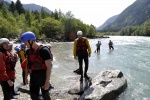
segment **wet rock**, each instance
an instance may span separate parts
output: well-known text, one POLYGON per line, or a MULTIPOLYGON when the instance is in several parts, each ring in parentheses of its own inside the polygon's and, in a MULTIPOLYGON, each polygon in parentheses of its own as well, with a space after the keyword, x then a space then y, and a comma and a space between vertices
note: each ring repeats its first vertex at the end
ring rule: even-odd
POLYGON ((80 99, 83 100, 113 100, 121 93, 126 89, 127 85, 127 80, 123 77, 123 73, 121 71, 117 70, 106 70, 108 71, 103 71, 97 76, 96 76, 92 82, 93 84, 86 90, 84 92, 80 99))
POLYGON ((91 84, 92 84, 91 79, 87 79, 85 78, 84 77, 83 82, 79 81, 72 87, 74 88, 72 88, 67 92, 71 94, 76 94, 80 95, 83 94, 84 91, 89 88, 91 84))

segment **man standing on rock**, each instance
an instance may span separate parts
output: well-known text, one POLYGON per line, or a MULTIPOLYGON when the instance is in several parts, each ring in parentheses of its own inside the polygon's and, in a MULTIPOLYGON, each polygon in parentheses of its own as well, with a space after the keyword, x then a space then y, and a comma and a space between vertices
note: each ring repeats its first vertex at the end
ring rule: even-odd
POLYGON ((87 58, 91 56, 91 48, 89 44, 88 39, 84 37, 82 37, 82 33, 83 35, 82 31, 78 31, 77 33, 78 37, 79 38, 75 39, 74 43, 73 52, 74 57, 76 60, 78 56, 79 68, 79 69, 81 73, 80 81, 83 81, 83 66, 82 68, 83 64, 83 59, 85 64, 84 77, 88 79, 91 78, 87 75, 89 60, 88 62, 89 59, 87 58))
POLYGON ((30 89, 31 99, 34 100, 38 100, 39 92, 41 88, 43 99, 46 100, 50 100, 49 90, 50 84, 49 80, 50 82, 51 68, 51 58, 49 48, 45 46, 42 46, 36 42, 36 37, 34 33, 32 32, 26 32, 21 35, 21 40, 29 49, 27 56, 27 63, 25 79, 27 84, 28 82, 27 77, 29 71, 30 73, 30 89))

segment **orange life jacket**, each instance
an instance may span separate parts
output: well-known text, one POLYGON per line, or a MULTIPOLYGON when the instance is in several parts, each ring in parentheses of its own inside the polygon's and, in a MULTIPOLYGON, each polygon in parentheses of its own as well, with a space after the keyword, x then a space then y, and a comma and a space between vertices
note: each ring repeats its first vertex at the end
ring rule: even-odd
POLYGON ((24 72, 27 65, 27 59, 25 59, 21 64, 22 69, 24 72))
POLYGON ((82 38, 83 39, 78 39, 77 42, 77 51, 81 51, 89 49, 88 48, 86 43, 86 39, 82 38))
POLYGON ((45 46, 39 46, 35 51, 29 50, 29 53, 27 58, 28 60, 28 65, 27 65, 29 69, 34 70, 40 70, 47 69, 46 64, 45 66, 45 62, 40 56, 40 50, 45 46))
POLYGON ((10 79, 14 79, 15 77, 15 67, 16 63, 15 59, 13 55, 7 51, 2 50, 1 52, 4 53, 6 57, 5 62, 7 75, 8 75, 10 79))
POLYGON ((9 78, 9 76, 7 75, 5 62, 6 58, 5 54, 2 52, 4 49, 0 48, 0 52, 2 53, 1 58, 2 61, 0 61, 0 82, 7 81, 9 78))

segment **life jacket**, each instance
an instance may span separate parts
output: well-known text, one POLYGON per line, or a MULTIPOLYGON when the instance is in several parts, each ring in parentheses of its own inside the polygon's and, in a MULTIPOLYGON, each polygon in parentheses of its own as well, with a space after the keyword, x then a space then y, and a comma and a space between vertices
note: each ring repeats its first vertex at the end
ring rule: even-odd
POLYGON ((109 46, 112 46, 114 44, 111 42, 109 42, 109 46))
POLYGON ((7 75, 5 62, 6 58, 5 54, 2 52, 3 50, 4 49, 0 48, 0 53, 2 53, 1 57, 2 57, 3 60, 0 62, 0 83, 4 81, 7 81, 9 78, 9 76, 7 75))
POLYGON ((29 69, 34 70, 44 70, 45 69, 46 71, 47 68, 45 64, 45 62, 40 56, 40 50, 45 47, 47 46, 41 46, 43 45, 39 46, 35 51, 30 50, 28 51, 28 55, 27 59, 28 61, 28 65, 27 65, 29 69))
POLYGON ((101 43, 97 43, 96 47, 97 45, 97 48, 100 48, 101 43))
POLYGON ((20 59, 23 60, 23 58, 21 58, 21 56, 20 52, 23 51, 24 52, 24 56, 26 59, 26 54, 25 56, 26 52, 24 49, 22 49, 17 52, 17 53, 20 59))
POLYGON ((78 39, 77 42, 77 49, 75 50, 80 51, 87 50, 88 48, 86 43, 86 39, 84 38, 80 39, 78 39))
POLYGON ((0 52, 4 53, 6 57, 5 62, 6 67, 6 71, 10 79, 14 79, 15 77, 15 68, 16 62, 14 56, 12 54, 5 50, 0 50, 0 52))
POLYGON ((21 64, 22 70, 25 71, 27 64, 27 59, 25 59, 21 64))

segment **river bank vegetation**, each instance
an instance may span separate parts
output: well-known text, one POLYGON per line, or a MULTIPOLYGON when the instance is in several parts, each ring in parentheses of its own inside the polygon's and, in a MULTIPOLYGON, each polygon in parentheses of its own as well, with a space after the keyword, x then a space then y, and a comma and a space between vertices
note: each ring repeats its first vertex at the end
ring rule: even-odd
POLYGON ((76 39, 76 33, 78 30, 82 30, 83 31, 83 35, 87 37, 94 37, 96 34, 96 30, 94 26, 92 25, 88 25, 84 23, 79 19, 76 19, 73 14, 69 11, 65 14, 59 10, 60 11, 55 10, 55 11, 51 13, 47 13, 42 7, 40 12, 36 11, 38 10, 30 12, 29 10, 25 10, 23 7, 23 6, 20 1, 21 0, 18 0, 14 3, 12 0, 11 4, 6 4, 2 2, 0 2, 0 37, 5 37, 10 38, 19 37, 23 32, 28 31, 32 31, 36 34, 37 38, 52 38, 60 40, 60 39, 67 40, 74 40, 75 37, 76 39))
POLYGON ((101 35, 113 35, 128 36, 150 36, 150 20, 148 20, 143 23, 143 24, 135 26, 128 26, 121 29, 120 31, 116 32, 112 32, 106 31, 108 32, 104 31, 99 31, 98 34, 101 35))

